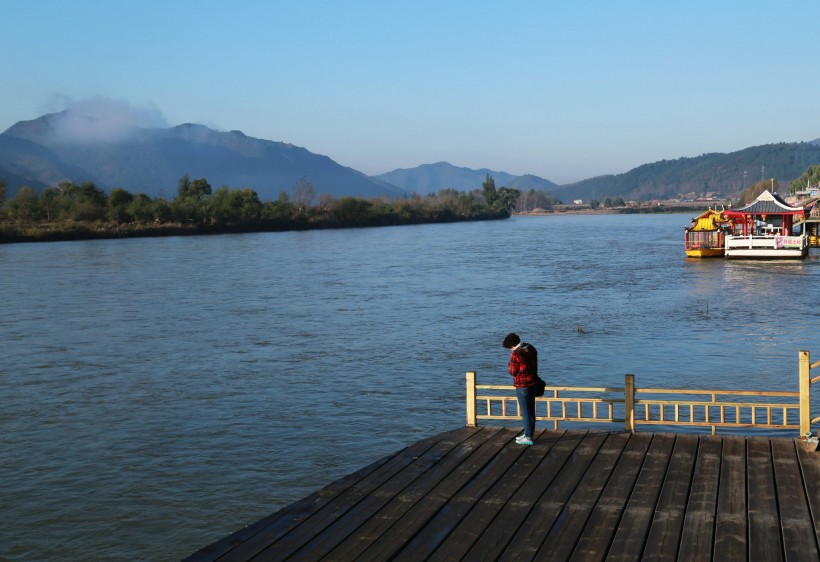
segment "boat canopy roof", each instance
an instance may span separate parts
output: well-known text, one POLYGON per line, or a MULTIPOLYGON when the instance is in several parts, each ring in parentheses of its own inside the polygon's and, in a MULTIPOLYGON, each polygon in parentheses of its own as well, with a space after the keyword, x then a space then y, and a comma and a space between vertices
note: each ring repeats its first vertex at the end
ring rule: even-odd
POLYGON ((725 211, 718 211, 709 209, 700 215, 692 219, 692 226, 687 229, 693 231, 708 231, 720 229, 722 223, 724 224, 729 222, 725 215, 724 216, 725 211))
POLYGON ((759 195, 755 201, 743 208, 726 211, 727 215, 736 217, 744 215, 755 214, 755 215, 764 214, 771 215, 778 214, 782 215, 787 214, 804 214, 804 209, 802 206, 798 207, 793 207, 789 205, 778 195, 767 190, 759 195))

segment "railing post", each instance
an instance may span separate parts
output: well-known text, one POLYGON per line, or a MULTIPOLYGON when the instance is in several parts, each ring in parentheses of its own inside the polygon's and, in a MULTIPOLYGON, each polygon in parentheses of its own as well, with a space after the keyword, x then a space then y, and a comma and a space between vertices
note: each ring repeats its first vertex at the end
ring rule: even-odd
POLYGON ((467 421, 466 425, 469 427, 476 427, 476 372, 468 371, 466 374, 466 411, 467 421))
POLYGON ((811 369, 810 352, 801 350, 799 353, 799 384, 800 422, 800 436, 805 437, 811 433, 811 417, 810 396, 811 378, 810 373, 811 369))
POLYGON ((635 387, 634 382, 634 374, 626 374, 625 377, 624 396, 625 414, 625 430, 629 432, 634 432, 635 427, 634 416, 635 387))

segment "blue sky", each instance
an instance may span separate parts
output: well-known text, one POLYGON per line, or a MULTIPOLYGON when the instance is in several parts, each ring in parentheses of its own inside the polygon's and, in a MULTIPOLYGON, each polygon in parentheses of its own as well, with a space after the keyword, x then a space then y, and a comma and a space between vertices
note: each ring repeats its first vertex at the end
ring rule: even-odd
POLYGON ((240 130, 249 136, 293 143, 371 175, 443 160, 459 166, 541 176, 561 184, 604 174, 625 172, 644 163, 778 142, 809 141, 820 138, 820 1, 575 1, 354 1, 2 0, 0 44, 0 132, 17 122, 70 107, 106 112, 143 126, 171 126, 193 121, 221 130, 240 130))

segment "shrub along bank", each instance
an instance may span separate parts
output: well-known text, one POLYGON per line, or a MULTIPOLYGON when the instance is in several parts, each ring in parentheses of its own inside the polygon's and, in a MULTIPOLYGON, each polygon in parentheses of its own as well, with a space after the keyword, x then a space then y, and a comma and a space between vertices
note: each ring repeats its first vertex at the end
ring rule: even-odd
POLYGON ((394 200, 348 197, 314 196, 312 186, 306 181, 297 182, 290 194, 281 191, 278 200, 262 202, 254 190, 223 187, 213 190, 204 178, 192 180, 184 176, 180 179, 176 196, 171 201, 161 198, 153 199, 144 194, 134 194, 119 188, 106 193, 89 182, 80 185, 66 181, 37 193, 32 188, 23 187, 9 200, 0 199, 0 242, 46 241, 151 236, 187 235, 399 225, 499 219, 508 218, 517 198, 518 191, 501 188, 486 198, 486 191, 459 192, 454 190, 445 190, 426 196, 415 195, 394 200))

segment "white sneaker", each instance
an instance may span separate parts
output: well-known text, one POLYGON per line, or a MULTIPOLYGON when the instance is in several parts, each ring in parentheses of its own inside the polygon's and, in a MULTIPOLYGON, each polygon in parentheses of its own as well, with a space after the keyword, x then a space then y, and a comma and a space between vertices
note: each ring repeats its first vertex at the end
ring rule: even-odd
POLYGON ((528 437, 524 436, 519 439, 517 437, 516 442, 516 443, 520 445, 524 445, 529 446, 534 445, 534 443, 532 439, 528 437))

